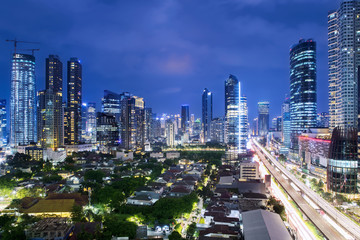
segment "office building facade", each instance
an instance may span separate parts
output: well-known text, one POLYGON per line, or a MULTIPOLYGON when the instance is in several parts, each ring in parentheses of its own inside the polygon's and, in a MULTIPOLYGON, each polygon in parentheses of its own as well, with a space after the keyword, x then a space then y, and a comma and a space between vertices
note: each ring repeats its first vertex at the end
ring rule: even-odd
POLYGON ((358 166, 357 143, 357 128, 335 127, 333 131, 329 151, 329 159, 327 169, 327 189, 330 191, 349 194, 353 194, 357 193, 357 178, 358 166))
POLYGON ((37 113, 37 131, 38 141, 42 148, 49 148, 56 149, 64 144, 64 127, 62 102, 63 68, 62 62, 61 62, 59 57, 55 55, 51 55, 46 59, 46 63, 45 76, 46 76, 45 83, 46 89, 38 92, 37 113))
POLYGON ((293 148, 297 145, 297 138, 301 133, 309 128, 316 127, 317 123, 316 121, 317 115, 317 103, 316 80, 316 42, 311 39, 305 40, 301 39, 298 43, 292 46, 290 50, 290 108, 291 130, 292 137, 291 138, 293 148))
POLYGON ((340 2, 340 8, 336 11, 330 11, 328 15, 328 54, 329 76, 329 126, 331 130, 338 126, 346 128, 358 127, 359 102, 358 83, 359 76, 360 56, 360 1, 350 0, 340 2))
POLYGON ((80 140, 81 130, 81 116, 82 94, 82 66, 79 59, 75 58, 71 58, 67 63, 67 104, 65 116, 67 118, 66 122, 65 131, 65 144, 72 145, 78 144, 80 140))
POLYGON ((10 142, 11 146, 26 145, 36 141, 36 108, 35 63, 35 58, 33 55, 14 53, 12 60, 11 83, 10 110, 10 142))
POLYGON ((258 102, 258 132, 259 136, 264 137, 268 134, 269 130, 269 102, 258 102))
POLYGON ((240 96, 239 111, 239 153, 242 154, 246 153, 247 151, 248 133, 248 115, 247 98, 243 96, 241 98, 240 96))
POLYGON ((240 92, 240 83, 234 75, 230 75, 225 82, 225 120, 226 122, 225 135, 227 146, 227 159, 232 160, 237 160, 240 152, 240 92))
POLYGON ((212 92, 211 92, 206 88, 205 88, 202 94, 202 118, 203 132, 204 142, 207 142, 211 140, 211 123, 213 116, 213 97, 212 92))
POLYGON ((190 118, 189 109, 189 105, 184 104, 184 105, 181 106, 181 128, 183 133, 187 132, 189 130, 190 118))
POLYGON ((287 97, 282 105, 282 139, 284 147, 289 148, 290 148, 291 142, 291 129, 290 110, 290 99, 288 98, 287 97))
POLYGON ((7 110, 6 99, 0 99, 0 147, 6 146, 8 142, 7 125, 7 110))

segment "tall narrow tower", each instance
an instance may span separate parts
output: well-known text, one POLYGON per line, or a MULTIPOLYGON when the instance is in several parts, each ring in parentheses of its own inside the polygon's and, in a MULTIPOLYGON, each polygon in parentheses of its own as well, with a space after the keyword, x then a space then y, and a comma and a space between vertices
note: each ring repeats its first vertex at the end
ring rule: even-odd
POLYGON ((67 124, 65 127, 65 143, 71 145, 78 144, 80 139, 81 131, 81 116, 82 94, 82 66, 79 59, 75 58, 71 58, 67 63, 67 106, 65 115, 67 124))
POLYGON ((211 92, 206 88, 205 88, 202 95, 202 120, 203 130, 204 142, 212 141, 211 140, 211 129, 210 131, 211 126, 210 126, 213 116, 213 101, 212 92, 211 92))
POLYGON ((46 78, 46 89, 38 92, 37 125, 38 137, 38 141, 42 147, 55 149, 63 144, 64 135, 63 128, 62 92, 63 84, 62 63, 57 55, 50 55, 46 60, 46 68, 45 72, 46 78))
POLYGON ((331 131, 336 127, 349 128, 358 127, 359 100, 358 85, 359 77, 360 55, 360 2, 356 0, 347 0, 341 2, 340 7, 337 11, 330 11, 328 15, 328 52, 329 74, 329 114, 330 116, 329 125, 331 131))
POLYGON ((12 60, 11 85, 10 108, 10 129, 11 133, 10 138, 10 143, 12 146, 25 145, 36 141, 36 103, 35 96, 36 98, 35 85, 35 58, 33 55, 14 53, 12 60))

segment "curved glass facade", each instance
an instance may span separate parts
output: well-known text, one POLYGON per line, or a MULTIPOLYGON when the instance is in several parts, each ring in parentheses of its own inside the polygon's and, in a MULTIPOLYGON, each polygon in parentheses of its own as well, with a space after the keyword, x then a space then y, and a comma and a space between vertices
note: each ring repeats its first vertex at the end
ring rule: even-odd
POLYGON ((35 58, 33 55, 23 54, 14 54, 12 62, 11 90, 10 105, 10 128, 11 134, 10 141, 12 146, 23 145, 27 145, 37 140, 35 134, 36 132, 36 103, 35 96, 36 98, 35 85, 35 58))
POLYGON ((329 152, 329 160, 327 168, 327 186, 328 190, 336 192, 343 193, 352 194, 357 192, 357 172, 358 168, 357 151, 357 129, 353 128, 343 128, 337 127, 333 130, 332 137, 329 152))
POLYGON ((290 50, 290 108, 291 130, 294 140, 302 132, 307 129, 312 127, 316 127, 317 107, 316 82, 316 44, 312 39, 306 40, 301 39, 298 44, 292 46, 290 50))

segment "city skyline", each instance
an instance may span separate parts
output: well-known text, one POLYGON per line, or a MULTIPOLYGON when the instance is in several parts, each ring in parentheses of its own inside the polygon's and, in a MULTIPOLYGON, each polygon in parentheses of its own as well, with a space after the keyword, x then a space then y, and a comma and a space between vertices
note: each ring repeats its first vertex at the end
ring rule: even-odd
MULTIPOLYGON (((174 1, 169 3, 155 2, 154 6, 144 3, 141 7, 147 15, 136 22, 132 21, 126 26, 119 24, 119 33, 110 34, 107 26, 104 30, 104 37, 120 38, 116 35, 125 34, 126 39, 112 46, 114 40, 94 39, 91 30, 89 35, 77 33, 89 32, 89 28, 80 17, 84 17, 84 12, 72 10, 71 18, 75 23, 56 21, 47 21, 47 28, 60 30, 53 30, 53 35, 64 34, 60 41, 38 34, 44 24, 25 12, 23 18, 29 17, 28 22, 20 24, 30 29, 24 32, 20 27, 4 28, 0 33, 4 39, 16 37, 20 40, 38 41, 42 43, 36 46, 41 49, 36 55, 37 91, 44 87, 45 58, 50 54, 57 54, 63 62, 74 56, 80 59, 84 68, 83 77, 84 81, 83 102, 96 102, 99 109, 103 91, 109 89, 118 92, 129 92, 144 97, 155 113, 177 113, 176 109, 183 104, 188 104, 197 117, 201 117, 201 93, 204 87, 214 90, 214 117, 224 116, 223 93, 222 85, 229 73, 236 75, 243 84, 248 101, 249 119, 256 117, 256 105, 258 101, 270 101, 272 107, 271 118, 280 114, 282 99, 288 91, 288 47, 301 38, 313 38, 318 44, 318 98, 319 112, 327 111, 327 11, 338 8, 338 1, 323 1, 312 3, 312 10, 306 9, 308 1, 301 1, 296 3, 240 2, 230 1, 221 4, 215 2, 203 3, 209 9, 209 13, 197 15, 193 12, 201 7, 186 1, 181 3, 174 1), (196 29, 212 21, 210 17, 211 13, 218 13, 219 22, 229 26, 222 29, 207 29, 203 35, 192 35, 196 29), (228 36, 231 27, 244 22, 251 22, 241 33, 232 33, 233 40, 226 40, 214 34, 216 30, 228 36), (138 36, 148 36, 149 32, 137 24, 145 22, 161 27, 152 39, 140 41, 138 36), (189 20, 196 22, 195 26, 186 29, 183 23, 173 21, 175 17, 185 12, 184 21, 189 20), (281 9, 295 11, 290 22, 280 18, 285 16, 281 9), (171 30, 172 28, 184 33, 181 38, 171 30), (269 89, 276 89, 280 92, 274 97, 269 89), (269 33, 270 29, 280 31, 278 36, 269 33), (136 78, 139 84, 128 81, 129 77, 136 78), (167 38, 162 40, 158 38, 170 31, 167 38), (136 39, 133 47, 125 43, 136 39), (207 64, 211 70, 205 71, 203 64, 207 64), (300 15, 308 13, 312 13, 305 19, 300 15), (261 90, 257 88, 259 83, 265 84, 261 90), (143 47, 137 49, 139 42, 144 43, 143 47), (260 67, 262 71, 254 71, 255 67, 260 67), (276 61, 270 61, 270 56, 275 57, 276 61), (250 50, 244 49, 243 45, 248 45, 250 50), (239 17, 244 12, 248 13, 243 17, 239 17), (171 99, 164 103, 163 98, 171 99), (249 20, 253 14, 254 22, 249 20), (250 39, 259 39, 252 43, 250 39), (262 44, 266 38, 268 43, 262 44), (262 47, 258 51, 259 43, 262 47)), ((135 6, 129 2, 122 3, 110 2, 94 2, 93 6, 87 8, 81 0, 75 5, 81 10, 95 14, 100 12, 94 6, 98 7, 102 10, 111 8, 120 9, 119 4, 127 10, 133 10, 135 6)), ((2 44, 0 48, 5 53, 0 60, 0 71, 4 79, 10 75, 9 60, 12 51, 11 44, 2 44)), ((124 16, 113 19, 100 18, 100 22, 113 26, 114 21, 120 23, 125 22, 124 16)), ((9 83, 5 81, 5 86, 0 92, 3 98, 9 99, 9 83)), ((58 17, 60 13, 53 7, 43 4, 41 9, 46 9, 58 17)), ((2 20, 6 23, 11 20, 16 21, 3 12, 2 20)), ((37 4, 24 1, 24 7, 37 8, 37 4)), ((12 10, 16 7, 9 3, 4 9, 12 10)), ((64 4, 56 5, 59 9, 68 9, 64 4)), ((92 25, 95 32, 100 26, 92 25)), ((43 13, 38 13, 41 20, 43 13)))

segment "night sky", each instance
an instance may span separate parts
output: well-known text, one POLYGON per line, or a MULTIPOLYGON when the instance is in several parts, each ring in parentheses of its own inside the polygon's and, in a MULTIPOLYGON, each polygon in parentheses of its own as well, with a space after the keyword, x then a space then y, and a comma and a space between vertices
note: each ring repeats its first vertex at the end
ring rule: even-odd
MULTIPOLYGON (((146 105, 153 108, 154 113, 180 113, 180 104, 190 104, 190 111, 197 117, 201 117, 201 94, 205 87, 214 93, 214 117, 224 115, 224 82, 230 73, 236 75, 242 84, 242 94, 248 97, 250 122, 257 114, 257 101, 270 101, 271 118, 280 114, 284 97, 289 91, 289 48, 301 38, 312 38, 317 42, 318 84, 318 112, 328 111, 327 54, 327 11, 338 8, 339 0, 137 0, 15 0, 2 2, 0 10, 0 76, 2 85, 0 89, 0 98, 10 99, 10 74, 12 45, 4 39, 14 39, 40 42, 40 45, 21 44, 18 48, 42 48, 36 53, 37 65, 37 90, 45 89, 45 59, 50 53, 59 55, 65 67, 69 57, 79 57, 83 65, 83 102, 95 101, 100 111, 100 100, 105 89, 120 93, 126 91, 145 98, 146 105)), ((64 83, 66 83, 66 71, 64 67, 64 83)))

